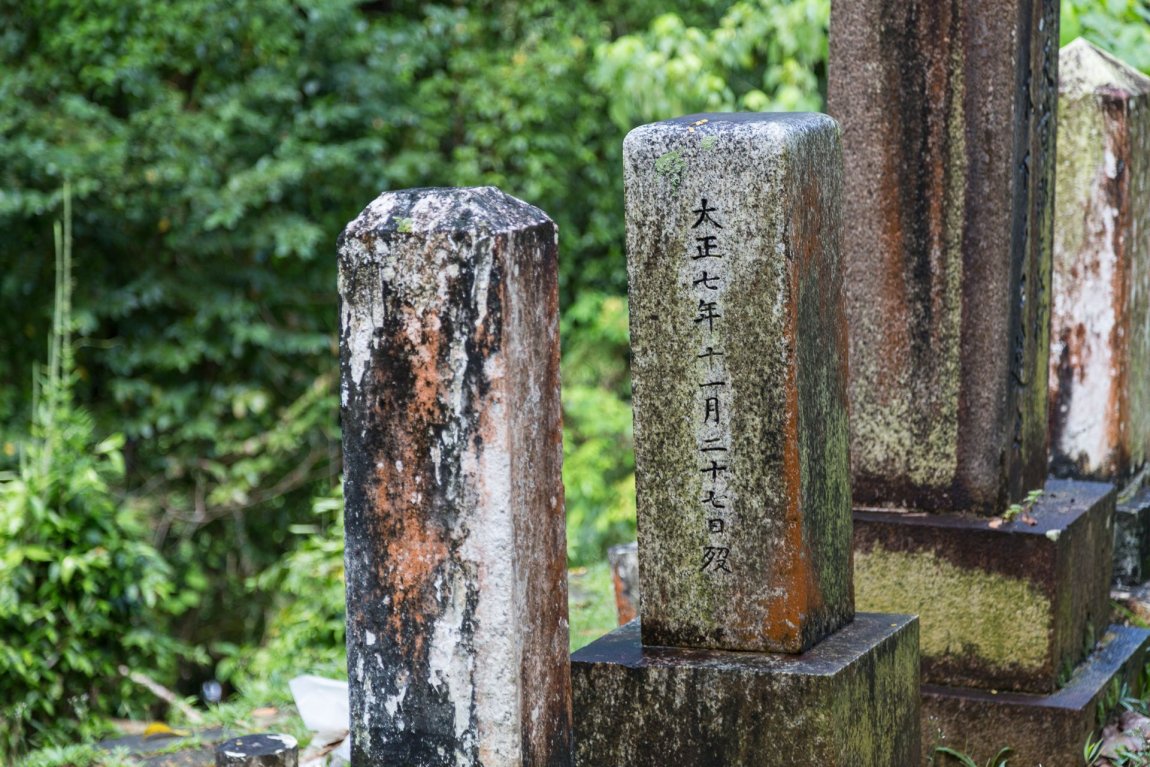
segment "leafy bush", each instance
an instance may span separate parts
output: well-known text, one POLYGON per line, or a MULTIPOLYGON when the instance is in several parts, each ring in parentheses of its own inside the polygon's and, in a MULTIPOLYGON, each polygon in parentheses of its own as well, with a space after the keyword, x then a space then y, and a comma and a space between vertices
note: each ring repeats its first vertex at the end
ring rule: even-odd
POLYGON ((1060 30, 1061 44, 1065 45, 1080 36, 1085 38, 1137 69, 1150 74, 1150 6, 1142 0, 1062 0, 1060 30))
POLYGON ((218 666, 220 677, 234 684, 250 697, 269 703, 289 700, 287 681, 300 674, 316 674, 332 678, 347 678, 343 505, 341 488, 337 486, 313 504, 314 524, 294 526, 290 532, 299 537, 299 545, 281 561, 248 584, 253 590, 275 593, 276 597, 270 609, 262 644, 257 647, 226 647, 226 658, 218 666))
POLYGON ((561 326, 563 347, 564 478, 567 514, 568 555, 571 566, 588 564, 602 560, 609 545, 635 539, 635 499, 632 418, 630 403, 629 346, 627 304, 621 297, 589 290, 580 295, 564 315, 561 326))
POLYGON ((0 754, 12 754, 32 745, 57 742, 93 726, 89 715, 140 711, 148 701, 119 672, 119 668, 171 670, 182 648, 155 628, 157 618, 177 612, 182 604, 171 577, 171 569, 148 541, 148 532, 133 509, 115 496, 111 488, 123 477, 122 439, 117 434, 97 442, 91 417, 75 406, 71 398, 75 379, 70 334, 70 217, 66 212, 64 229, 57 229, 56 305, 48 367, 33 408, 30 435, 17 446, 7 443, 18 456, 18 469, 0 476, 0 701, 0 754))

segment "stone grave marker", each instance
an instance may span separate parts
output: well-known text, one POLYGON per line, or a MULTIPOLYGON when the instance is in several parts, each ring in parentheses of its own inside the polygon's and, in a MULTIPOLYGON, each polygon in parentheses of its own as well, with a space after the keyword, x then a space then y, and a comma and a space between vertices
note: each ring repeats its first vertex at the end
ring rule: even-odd
POLYGON ((472 189, 423 189, 384 193, 347 226, 339 241, 341 397, 345 463, 347 593, 352 762, 360 767, 464 765, 562 767, 570 763, 570 700, 559 377, 556 227, 542 212, 492 187, 472 189))
POLYGON ((1011 762, 1060 764, 1079 759, 1104 685, 1139 666, 1146 638, 1106 629, 1114 494, 1111 486, 1080 482, 1046 482, 1058 13, 1056 0, 957 0, 945 3, 885 0, 836 0, 832 7, 827 110, 843 124, 846 218, 855 229, 844 250, 851 363, 850 397, 855 515, 855 580, 859 609, 906 611, 922 617, 924 746, 943 741, 985 761, 1004 745, 1019 743, 1011 762))
POLYGON ((842 124, 845 177, 844 216, 852 228, 844 263, 851 350, 850 401, 855 504, 994 514, 1042 484, 1046 476, 1046 354, 1048 335, 1058 21, 1057 0, 839 0, 832 9, 828 110, 842 124))
POLYGON ((1150 282, 1150 79, 1081 38, 1063 49, 1060 56, 1058 150, 1054 240, 1053 309, 1050 370, 1051 469, 1056 476, 1114 481, 1120 485, 1115 542, 1115 581, 1134 585, 1150 575, 1150 512, 1143 474, 1150 445, 1150 282))
POLYGON ((846 393, 846 335, 840 258, 842 177, 838 127, 828 116, 812 114, 709 114, 681 118, 636 128, 624 142, 639 537, 640 618, 573 654, 576 764, 679 765, 819 764, 824 765, 906 765, 919 759, 917 626, 905 615, 854 615, 850 572, 851 531, 846 393))
POLYGON ((611 570, 618 625, 623 625, 637 617, 640 594, 638 579, 638 563, 637 542, 612 546, 608 550, 608 563, 611 570))

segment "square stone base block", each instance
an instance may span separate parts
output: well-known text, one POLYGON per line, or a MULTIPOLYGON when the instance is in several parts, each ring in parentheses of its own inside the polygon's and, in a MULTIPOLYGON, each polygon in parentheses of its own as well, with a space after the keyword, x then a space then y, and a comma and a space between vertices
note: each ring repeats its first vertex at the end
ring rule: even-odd
POLYGON ((854 519, 856 608, 874 612, 900 612, 920 615, 923 670, 924 683, 1044 694, 1054 692, 1094 645, 1102 628, 1109 624, 1109 595, 1115 498, 1112 484, 1053 480, 1027 514, 1006 523, 1002 519, 955 514, 855 510, 854 519))
POLYGON ((1114 562, 1113 580, 1117 586, 1133 586, 1141 583, 1150 577, 1150 488, 1143 488, 1130 498, 1118 502, 1115 517, 1114 562))
POLYGON ((913 616, 857 614, 854 621, 802 654, 793 655, 641 646, 639 620, 630 622, 572 655, 575 754, 576 767, 752 767, 793 765, 903 767, 920 761, 918 622, 913 616))
MULTIPOLYGON (((981 766, 1006 746, 1012 749, 1009 759, 1010 767, 1076 767, 1083 764, 1083 747, 1088 737, 1096 734, 1116 703, 1124 685, 1132 695, 1140 692, 1140 676, 1150 638, 1150 631, 1113 625, 1105 634, 1099 647, 1075 671, 1067 685, 1051 695, 1033 695, 924 685, 922 689, 923 760, 925 766, 936 746, 944 745, 968 754, 981 766)), ((948 764, 944 759, 936 758, 934 764, 948 764)))

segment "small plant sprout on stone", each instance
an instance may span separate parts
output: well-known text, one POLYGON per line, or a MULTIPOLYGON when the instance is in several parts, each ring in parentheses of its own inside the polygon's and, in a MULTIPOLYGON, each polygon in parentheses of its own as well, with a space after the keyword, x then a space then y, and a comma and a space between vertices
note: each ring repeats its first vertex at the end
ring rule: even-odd
POLYGON ((1036 502, 1040 499, 1043 494, 1043 489, 1037 489, 1029 492, 1021 503, 1014 503, 1009 505, 1006 511, 1002 516, 1003 522, 1008 523, 1012 522, 1018 519, 1032 526, 1036 524, 1036 520, 1029 513, 1036 502))
MULTIPOLYGON (((938 746, 934 749, 936 754, 942 754, 951 757, 964 767, 980 767, 969 755, 948 747, 942 746, 938 746)), ((1012 749, 1008 747, 1003 747, 992 757, 987 761, 985 767, 1006 767, 1012 749)))

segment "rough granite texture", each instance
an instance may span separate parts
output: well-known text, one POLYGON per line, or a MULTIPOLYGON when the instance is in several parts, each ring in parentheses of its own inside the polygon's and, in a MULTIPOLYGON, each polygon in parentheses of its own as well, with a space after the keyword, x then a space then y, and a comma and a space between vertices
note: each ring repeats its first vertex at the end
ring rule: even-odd
POLYGON ((1083 747, 1088 736, 1097 734, 1097 722, 1111 713, 1106 707, 1107 696, 1121 690, 1124 683, 1130 695, 1139 695, 1150 635, 1147 630, 1112 625, 1089 658, 1077 668, 1066 685, 1053 694, 1042 696, 1005 692, 966 690, 924 685, 922 689, 922 717, 923 767, 933 764, 927 758, 939 744, 967 753, 977 765, 988 764, 1004 745, 1010 746, 1009 765, 1013 767, 1077 767, 1083 764, 1083 747))
POLYGON ((1082 660, 1108 621, 1115 493, 1110 484, 1051 480, 1042 498, 1028 512, 1035 525, 1020 519, 996 526, 983 517, 882 511, 855 513, 855 560, 858 607, 863 610, 880 612, 900 609, 920 616, 923 679, 931 684, 1038 693, 1053 692, 1082 660))
POLYGON ((1150 280, 1150 79, 1080 38, 1063 49, 1060 56, 1058 154, 1054 245, 1053 308, 1050 371, 1051 470, 1057 475, 1127 482, 1144 466, 1150 446, 1150 280))
POLYGON ((851 431, 855 501, 863 504, 994 515, 1042 484, 1046 476, 1047 388, 1058 24, 1058 0, 834 0, 831 12, 828 112, 841 123, 845 172, 844 217, 851 229, 843 250, 851 361, 851 431))
POLYGON ((542 212, 491 187, 472 189, 419 189, 383 194, 350 223, 339 239, 341 396, 345 462, 347 613, 353 763, 360 767, 570 765, 570 701, 559 372, 556 227, 542 212))
POLYGON ((641 646, 636 622, 625 625, 572 655, 572 678, 575 707, 575 764, 581 767, 744 767, 818 765, 822 767, 909 767, 920 760, 918 634, 914 616, 861 614, 850 624, 802 655, 749 653, 641 646))
POLYGON ((841 174, 838 128, 832 119, 819 114, 717 114, 691 116, 636 128, 624 141, 627 231, 643 643, 756 651, 801 652, 851 619, 853 612, 850 561, 850 499, 846 402, 846 334, 839 263, 841 174))

